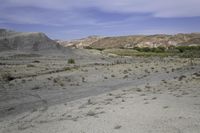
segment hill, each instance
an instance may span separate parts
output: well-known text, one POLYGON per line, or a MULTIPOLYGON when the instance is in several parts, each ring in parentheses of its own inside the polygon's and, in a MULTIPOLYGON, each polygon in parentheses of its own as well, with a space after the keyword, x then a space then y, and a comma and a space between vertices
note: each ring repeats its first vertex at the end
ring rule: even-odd
POLYGON ((47 37, 44 33, 36 32, 18 32, 5 29, 0 29, 0 51, 11 50, 29 50, 36 51, 48 49, 57 49, 60 47, 58 43, 54 41, 47 37))
POLYGON ((62 41, 58 40, 57 42, 61 45, 65 47, 69 47, 82 48, 86 47, 91 45, 97 41, 103 38, 104 37, 94 36, 88 36, 90 37, 75 40, 69 41, 62 41))
POLYGON ((107 37, 101 38, 89 45, 90 47, 95 48, 124 48, 143 47, 156 47, 161 46, 165 47, 174 46, 187 46, 200 45, 200 33, 193 33, 189 34, 185 34, 167 35, 163 34, 157 35, 141 35, 125 36, 111 37, 107 37))

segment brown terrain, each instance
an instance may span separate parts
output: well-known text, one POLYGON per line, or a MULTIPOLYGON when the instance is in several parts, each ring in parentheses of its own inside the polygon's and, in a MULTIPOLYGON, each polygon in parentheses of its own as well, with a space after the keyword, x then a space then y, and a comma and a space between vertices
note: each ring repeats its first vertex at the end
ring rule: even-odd
MULTIPOLYGON (((159 57, 155 56, 148 57, 124 56, 120 56, 93 49, 89 49, 63 48, 42 33, 22 33, 5 30, 1 30, 0 57, 0 133, 135 133, 199 133, 200 129, 200 58, 180 58, 176 56, 159 57)), ((92 47, 120 47, 126 44, 147 46, 140 42, 149 42, 159 44, 166 42, 170 42, 175 45, 195 45, 199 44, 199 34, 179 34, 174 36, 168 35, 142 36, 114 37, 108 37, 97 39, 88 39, 92 47)))

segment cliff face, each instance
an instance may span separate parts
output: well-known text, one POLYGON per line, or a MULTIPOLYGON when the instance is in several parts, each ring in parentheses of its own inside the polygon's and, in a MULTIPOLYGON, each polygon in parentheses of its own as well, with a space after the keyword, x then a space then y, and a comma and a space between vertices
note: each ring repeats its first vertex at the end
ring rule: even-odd
POLYGON ((17 32, 4 29, 0 29, 0 51, 9 50, 31 50, 35 51, 49 49, 55 49, 59 48, 59 45, 54 41, 49 38, 43 33, 32 32, 28 33, 22 32, 17 32))
POLYGON ((200 33, 192 33, 190 34, 185 34, 167 35, 152 35, 144 36, 146 35, 130 36, 111 37, 107 37, 100 39, 97 41, 91 44, 90 46, 94 48, 124 48, 143 47, 156 47, 160 46, 167 47, 173 45, 173 46, 177 46, 188 45, 186 46, 195 45, 200 45, 200 33))

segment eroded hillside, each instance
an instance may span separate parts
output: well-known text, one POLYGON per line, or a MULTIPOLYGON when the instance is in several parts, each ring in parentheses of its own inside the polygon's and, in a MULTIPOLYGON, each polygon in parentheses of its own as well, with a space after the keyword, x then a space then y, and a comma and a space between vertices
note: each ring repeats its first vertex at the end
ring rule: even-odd
POLYGON ((36 51, 46 49, 54 49, 59 48, 59 45, 54 41, 47 37, 44 33, 34 32, 17 32, 9 30, 4 29, 0 29, 0 51, 9 50, 31 50, 36 51))
POLYGON ((183 46, 200 45, 200 34, 198 33, 193 33, 189 34, 185 34, 167 35, 163 34, 157 35, 139 35, 125 36, 105 37, 96 37, 88 38, 61 43, 61 45, 66 46, 64 47, 71 46, 76 47, 78 48, 88 46, 92 48, 124 48, 143 47, 156 47, 160 46, 167 47, 172 45, 175 46, 183 46))

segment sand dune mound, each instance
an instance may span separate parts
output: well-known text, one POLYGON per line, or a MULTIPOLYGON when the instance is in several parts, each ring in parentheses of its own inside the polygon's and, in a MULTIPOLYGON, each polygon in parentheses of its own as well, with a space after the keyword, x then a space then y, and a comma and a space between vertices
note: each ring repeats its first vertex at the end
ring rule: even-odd
POLYGON ((47 49, 55 49, 59 48, 59 45, 54 41, 47 37, 44 33, 34 32, 27 32, 29 33, 21 32, 17 32, 4 29, 0 29, 0 51, 11 50, 31 50, 35 51, 47 49))

